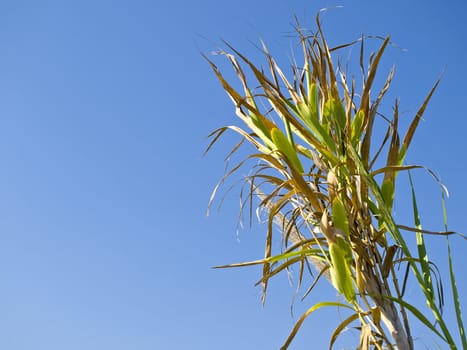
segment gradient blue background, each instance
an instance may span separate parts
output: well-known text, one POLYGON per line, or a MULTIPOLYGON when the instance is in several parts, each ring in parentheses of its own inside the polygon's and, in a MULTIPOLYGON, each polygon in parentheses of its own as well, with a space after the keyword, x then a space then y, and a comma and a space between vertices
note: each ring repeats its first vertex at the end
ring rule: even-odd
MULTIPOLYGON (((209 156, 202 158, 209 132, 220 126, 238 123, 231 104, 200 54, 217 50, 223 38, 251 56, 260 58, 253 44, 264 38, 273 54, 287 64, 295 42, 290 36, 294 15, 313 29, 315 12, 324 6, 345 5, 324 15, 324 27, 331 45, 353 40, 362 34, 387 36, 408 52, 391 47, 383 63, 382 80, 392 64, 398 65, 389 103, 400 96, 404 120, 408 121, 445 67, 445 75, 424 117, 407 161, 426 165, 437 172, 451 192, 448 204, 450 229, 466 232, 465 175, 467 76, 465 67, 467 24, 461 19, 466 10, 464 1, 240 1, 88 1, 6 1, 0 1, 0 348, 6 350, 141 349, 278 349, 301 312, 318 300, 334 296, 334 291, 324 286, 302 303, 296 301, 294 319, 289 313, 294 291, 283 274, 272 285, 266 307, 260 306, 261 289, 252 287, 260 275, 260 268, 213 270, 216 265, 260 258, 263 251, 264 228, 254 225, 236 234, 238 191, 228 196, 221 211, 206 218, 205 211, 211 191, 224 172, 223 159, 237 138, 228 136, 209 156)), ((336 310, 321 311, 309 317, 290 349, 323 349, 340 316, 336 310)), ((438 186, 421 170, 415 176, 424 227, 436 230, 443 229, 438 186)), ((454 237, 453 248, 463 306, 467 307, 467 284, 462 274, 466 262, 466 242, 454 237)), ((428 240, 441 269, 446 267, 444 238, 428 240)), ((410 225, 410 207, 405 200, 396 205, 396 217, 410 225)), ((417 347, 434 344, 425 329, 416 327, 417 347)), ((453 326, 453 310, 448 306, 445 312, 453 326)), ((408 292, 417 297, 415 284, 411 281, 408 292)), ((213 57, 222 67, 222 59, 213 57)))

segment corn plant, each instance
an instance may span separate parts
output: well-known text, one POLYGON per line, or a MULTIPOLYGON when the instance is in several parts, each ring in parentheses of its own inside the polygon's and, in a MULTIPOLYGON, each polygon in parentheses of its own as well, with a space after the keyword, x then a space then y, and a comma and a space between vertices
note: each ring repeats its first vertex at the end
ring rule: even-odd
MULTIPOLYGON (((254 160, 250 173, 245 180, 247 196, 241 200, 267 212, 267 231, 264 256, 255 261, 219 266, 226 267, 262 265, 263 302, 266 296, 269 280, 278 273, 296 266, 299 271, 299 284, 307 273, 313 273, 310 264, 317 270, 313 282, 305 294, 312 292, 317 283, 331 283, 337 292, 337 299, 320 302, 312 306, 299 318, 281 349, 287 348, 307 317, 318 309, 329 306, 348 309, 351 314, 336 326, 329 342, 330 349, 343 331, 352 326, 360 331, 358 349, 414 349, 410 319, 417 319, 452 349, 456 349, 456 340, 443 317, 439 275, 433 262, 429 260, 424 238, 427 233, 448 237, 454 232, 432 232, 421 228, 413 182, 410 177, 415 227, 402 226, 395 221, 392 211, 398 174, 424 167, 406 164, 405 158, 415 132, 428 103, 439 83, 435 83, 403 134, 399 130, 399 103, 395 102, 391 118, 384 117, 380 110, 380 104, 389 88, 394 74, 394 68, 390 71, 381 90, 375 94, 372 90, 380 61, 390 42, 389 37, 382 39, 379 49, 370 56, 368 65, 364 65, 364 38, 333 48, 327 45, 318 15, 316 32, 301 30, 297 22, 297 33, 303 53, 302 65, 293 64, 289 79, 263 44, 261 49, 267 62, 265 69, 256 65, 227 43, 228 51, 219 52, 229 61, 242 87, 236 90, 211 59, 205 57, 234 105, 243 126, 226 126, 213 131, 207 151, 229 130, 239 133, 242 140, 230 153, 236 153, 242 144, 252 144, 253 152, 224 175, 229 177, 254 160), (339 65, 335 66, 333 60, 339 51, 351 45, 360 45, 361 91, 356 90, 354 78, 349 79, 339 65), (410 274, 426 299, 427 310, 423 310, 406 299, 404 291, 410 274), (283 245, 280 251, 273 253, 273 227, 279 227, 283 245), (382 137, 376 139, 375 126, 378 118, 386 124, 382 137), (415 235, 417 247, 412 247, 406 240, 408 235, 415 235)), ((450 253, 448 249, 451 286, 457 313, 459 337, 463 348, 467 348, 450 253)))

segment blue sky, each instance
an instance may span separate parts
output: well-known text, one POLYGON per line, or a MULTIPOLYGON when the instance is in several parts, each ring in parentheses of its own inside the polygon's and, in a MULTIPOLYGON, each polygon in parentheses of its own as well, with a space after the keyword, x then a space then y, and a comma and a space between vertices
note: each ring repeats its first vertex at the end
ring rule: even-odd
MULTIPOLYGON (((237 123, 232 106, 200 54, 215 51, 224 38, 245 53, 258 56, 254 45, 261 36, 275 56, 287 63, 294 45, 290 35, 294 14, 309 27, 314 25, 314 13, 324 6, 345 5, 324 15, 324 28, 331 44, 345 43, 362 35, 391 35, 393 41, 409 51, 390 48, 382 67, 398 66, 390 98, 399 98, 408 121, 444 68, 444 77, 425 115, 408 160, 435 170, 449 189, 448 214, 451 229, 466 232, 465 178, 466 118, 462 103, 467 100, 465 59, 467 24, 458 18, 467 8, 462 1, 441 2, 433 1, 276 1, 169 1, 116 0, 112 1, 0 1, 0 268, 0 348, 7 350, 110 349, 277 349, 282 344, 300 312, 333 290, 324 288, 303 303, 296 302, 294 320, 289 313, 294 291, 284 274, 274 281, 265 307, 260 306, 260 289, 253 287, 260 275, 260 269, 212 270, 212 266, 261 257, 264 229, 255 225, 235 233, 239 198, 234 190, 226 199, 221 211, 214 210, 208 219, 204 214, 212 189, 224 172, 223 158, 236 140, 229 136, 209 156, 202 157, 209 132, 220 126, 237 123)), ((326 311, 309 317, 290 349, 325 348, 327 338, 336 324, 336 313, 326 311)), ((442 229, 439 192, 429 176, 421 172, 416 175, 423 225, 434 230, 442 229)), ((464 240, 453 239, 453 252, 459 275, 466 262, 464 240)), ((430 240, 434 256, 444 268, 444 240, 430 240)), ((409 208, 402 200, 395 208, 403 221, 409 208)), ((461 277, 458 282, 465 310, 467 283, 461 277)), ((422 328, 417 334, 422 344, 433 345, 422 328)))

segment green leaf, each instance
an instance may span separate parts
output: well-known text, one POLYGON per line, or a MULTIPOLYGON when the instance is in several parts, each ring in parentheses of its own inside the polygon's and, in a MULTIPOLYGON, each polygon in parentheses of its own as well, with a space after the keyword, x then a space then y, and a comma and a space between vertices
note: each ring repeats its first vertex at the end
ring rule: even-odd
MULTIPOLYGON (((459 296, 456 281, 450 247, 449 236, 446 236, 447 250, 449 270, 452 294, 453 294, 453 299, 458 327, 460 337, 463 345, 463 349, 467 349, 467 340, 464 327, 459 296)), ((445 200, 445 192, 442 186, 441 188, 442 207, 445 230, 447 231, 448 227, 445 200)))
POLYGON ((312 82, 309 88, 308 93, 308 104, 310 112, 310 116, 316 119, 318 119, 318 88, 316 83, 312 82))
POLYGON ((347 215, 345 207, 342 201, 339 196, 336 196, 333 201, 332 204, 332 211, 333 223, 335 227, 339 229, 346 234, 346 236, 349 240, 350 233, 349 228, 349 224, 347 215))
POLYGON ((427 298, 430 298, 429 302, 434 302, 434 291, 430 267, 423 235, 422 228, 419 215, 414 186, 410 171, 408 171, 409 181, 411 189, 413 211, 414 221, 415 228, 419 230, 416 233, 416 240, 418 252, 419 259, 422 271, 423 278, 424 282, 424 286, 427 292, 426 294, 427 298))
POLYGON ((294 167, 296 171, 300 173, 304 173, 303 167, 297 155, 297 153, 287 138, 282 132, 279 128, 273 128, 271 131, 271 137, 278 150, 280 150, 291 163, 294 167))
POLYGON ((389 178, 385 180, 384 180, 382 185, 381 187, 381 191, 383 198, 384 201, 388 207, 388 208, 392 208, 393 204, 394 196, 394 184, 393 179, 389 178))
POLYGON ((361 138, 362 134, 364 118, 364 112, 360 109, 355 116, 352 122, 351 127, 351 142, 354 148, 357 145, 361 138))
POLYGON ((313 113, 309 106, 303 102, 299 102, 296 107, 296 113, 305 124, 311 131, 316 138, 330 150, 335 153, 335 144, 334 142, 326 130, 320 122, 316 114, 313 113))
POLYGON ((349 266, 348 257, 348 251, 338 243, 329 243, 329 250, 331 261, 331 278, 333 285, 339 293, 343 294, 346 299, 349 303, 353 303, 356 297, 355 290, 353 283, 351 271, 349 266))

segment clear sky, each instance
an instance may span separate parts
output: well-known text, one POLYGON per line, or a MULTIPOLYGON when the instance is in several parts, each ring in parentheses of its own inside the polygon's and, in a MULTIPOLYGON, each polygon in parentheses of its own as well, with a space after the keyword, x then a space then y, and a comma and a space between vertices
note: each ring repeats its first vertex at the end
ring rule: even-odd
MULTIPOLYGON (((294 14, 307 26, 314 27, 314 13, 324 6, 345 5, 324 15, 324 28, 331 45, 349 41, 362 35, 391 35, 394 42, 409 51, 390 48, 382 69, 397 65, 391 96, 401 98, 401 108, 408 121, 445 67, 445 74, 425 116, 407 160, 435 169, 451 192, 448 205, 450 229, 467 232, 465 186, 467 114, 462 105, 467 99, 467 72, 465 68, 467 23, 461 19, 467 8, 463 1, 247 1, 51 0, 47 1, 5 0, 0 3, 0 349, 11 350, 276 349, 282 344, 299 314, 309 305, 327 296, 319 293, 296 305, 294 319, 290 314, 290 303, 295 293, 284 274, 273 283, 265 308, 260 305, 261 290, 253 286, 261 274, 260 269, 212 270, 212 266, 262 257, 264 228, 256 226, 236 232, 238 191, 232 191, 220 212, 215 211, 206 219, 205 211, 212 188, 224 172, 223 158, 237 139, 229 137, 206 157, 202 157, 209 132, 220 126, 238 123, 231 104, 200 54, 217 50, 223 38, 253 57, 258 55, 254 45, 262 37, 274 55, 287 63, 296 42, 290 35, 294 14)), ((337 320, 335 312, 321 312, 309 317, 290 349, 323 349, 337 320)), ((418 172, 416 178, 424 227, 436 230, 443 229, 438 188, 424 172, 418 172)), ((467 263, 465 241, 455 238, 452 247, 459 277, 467 263)), ((441 268, 445 267, 444 239, 429 241, 441 268)), ((460 276, 458 282, 465 311, 467 307, 467 282, 460 276)), ((402 201, 395 209, 403 220, 410 207, 402 201)), ((433 344, 420 330, 418 344, 433 344)), ((333 299, 335 292, 324 288, 321 292, 333 299)))

